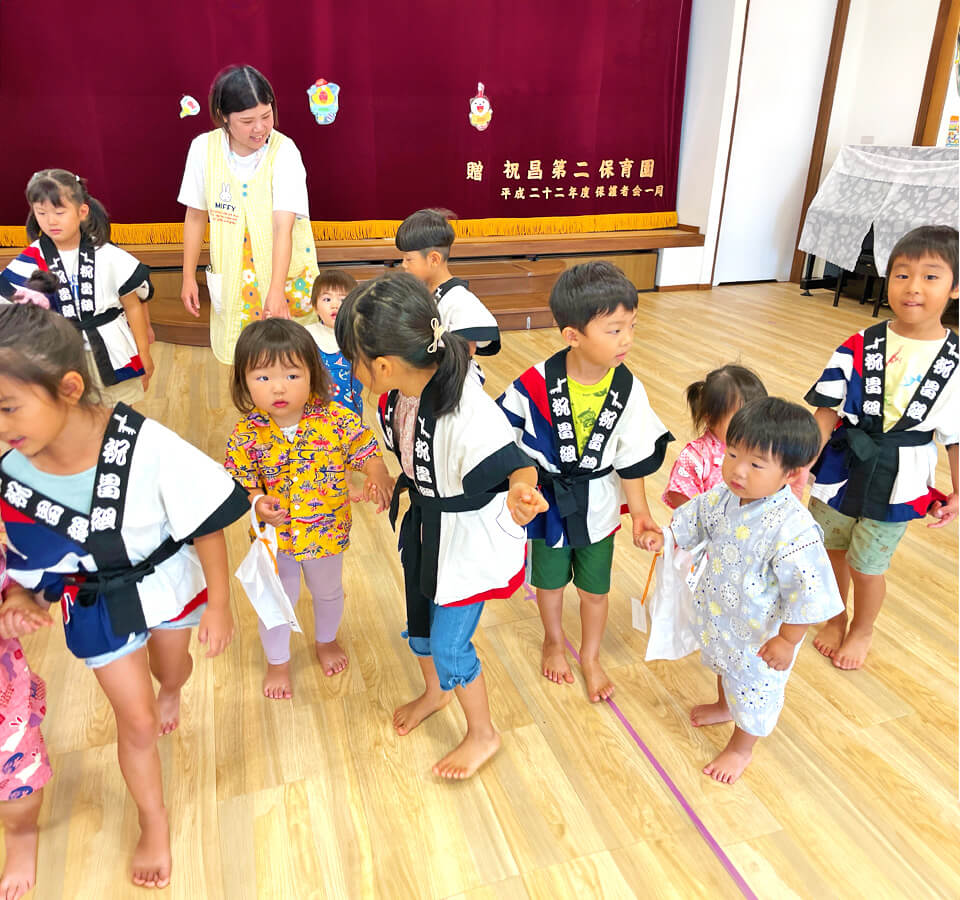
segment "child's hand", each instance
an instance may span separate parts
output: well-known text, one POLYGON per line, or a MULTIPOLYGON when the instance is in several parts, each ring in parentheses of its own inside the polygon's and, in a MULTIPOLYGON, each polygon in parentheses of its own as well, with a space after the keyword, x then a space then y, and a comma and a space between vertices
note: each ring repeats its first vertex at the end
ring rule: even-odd
POLYGON ((49 613, 38 605, 30 592, 18 585, 12 585, 7 589, 3 604, 0 608, 0 637, 7 639, 16 638, 53 624, 49 613))
POLYGON ((155 369, 155 365, 150 355, 141 353, 140 352, 141 363, 144 368, 144 374, 141 379, 144 392, 146 392, 155 369))
POLYGON ((757 655, 771 668, 775 670, 786 670, 792 663, 794 658, 795 646, 778 634, 766 641, 759 649, 757 655))
POLYGON ((661 529, 649 515, 643 515, 633 514, 632 520, 633 545, 656 553, 662 548, 663 542, 661 529))
POLYGON ((537 516, 549 508, 549 504, 540 492, 529 484, 518 481, 511 486, 507 494, 506 503, 507 508, 515 522, 520 526, 525 526, 537 516))
POLYGON ((381 513, 390 506, 394 490, 395 481, 384 469, 382 473, 378 471, 369 474, 363 488, 363 500, 376 503, 376 512, 381 513))
POLYGON ((664 540, 662 532, 646 531, 640 534, 639 539, 635 534, 634 539, 635 545, 651 552, 658 553, 662 551, 664 544, 664 540))
POLYGON ((231 643, 234 633, 234 625, 229 606, 217 607, 212 607, 208 605, 201 618, 198 630, 198 640, 202 643, 208 645, 207 657, 211 658, 220 654, 231 643))
POLYGON ((930 528, 940 528, 956 518, 958 514, 958 493, 952 493, 947 499, 946 503, 937 501, 931 505, 928 514, 939 520, 926 525, 930 528))
POLYGON ((290 521, 288 513, 282 506, 280 498, 269 495, 266 495, 259 498, 256 503, 256 513, 259 519, 266 523, 275 527, 285 524, 290 521))

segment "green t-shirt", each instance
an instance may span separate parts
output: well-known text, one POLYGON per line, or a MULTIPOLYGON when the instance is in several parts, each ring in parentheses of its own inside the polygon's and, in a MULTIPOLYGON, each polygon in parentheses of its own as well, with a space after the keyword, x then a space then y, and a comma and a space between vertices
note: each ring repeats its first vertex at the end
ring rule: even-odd
POLYGON ((582 385, 568 376, 567 380, 571 404, 571 409, 578 450, 578 454, 582 454, 611 385, 614 370, 610 369, 600 381, 592 385, 582 385))

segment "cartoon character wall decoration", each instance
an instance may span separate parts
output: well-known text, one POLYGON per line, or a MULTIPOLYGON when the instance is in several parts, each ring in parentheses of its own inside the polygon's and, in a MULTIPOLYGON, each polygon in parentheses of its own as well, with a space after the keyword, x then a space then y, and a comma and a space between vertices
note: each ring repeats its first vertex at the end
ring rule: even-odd
POLYGON ((477 94, 469 101, 469 120, 471 125, 479 131, 484 131, 489 127, 492 117, 493 110, 490 100, 484 93, 484 84, 478 81, 477 94))
POLYGON ((339 110, 339 98, 340 86, 321 78, 307 89, 310 109, 318 124, 325 125, 333 123, 339 110))
POLYGON ((200 104, 195 98, 189 95, 182 95, 180 102, 180 110, 179 115, 180 119, 190 116, 198 115, 200 111, 200 104))

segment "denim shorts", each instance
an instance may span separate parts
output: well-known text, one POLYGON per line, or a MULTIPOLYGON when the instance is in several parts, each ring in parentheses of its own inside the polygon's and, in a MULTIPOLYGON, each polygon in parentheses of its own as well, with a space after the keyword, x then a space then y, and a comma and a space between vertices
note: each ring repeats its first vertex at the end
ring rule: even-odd
POLYGON ((197 626, 206 608, 206 603, 202 603, 188 614, 179 619, 164 622, 144 631, 131 633, 126 644, 115 650, 95 656, 84 659, 85 666, 94 669, 102 667, 136 651, 146 645, 152 630, 176 630, 192 628, 197 626))
POLYGON ((471 639, 477 627, 484 603, 479 602, 462 606, 440 606, 430 603, 430 638, 410 637, 406 631, 401 635, 407 639, 412 652, 418 657, 432 657, 442 689, 446 691, 469 684, 480 674, 481 665, 471 639))

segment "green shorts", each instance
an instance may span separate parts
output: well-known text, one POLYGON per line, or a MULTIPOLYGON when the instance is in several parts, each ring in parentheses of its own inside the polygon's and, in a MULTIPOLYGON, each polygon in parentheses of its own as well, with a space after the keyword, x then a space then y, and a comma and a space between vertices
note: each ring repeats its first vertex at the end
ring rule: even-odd
POLYGON ((866 575, 883 575, 889 568, 892 556, 907 527, 908 522, 885 522, 864 518, 855 518, 844 514, 815 498, 810 499, 809 510, 824 532, 824 544, 827 550, 845 550, 848 565, 856 571, 866 575))
POLYGON ((546 590, 562 589, 572 580, 576 587, 588 593, 601 595, 609 593, 614 545, 614 534, 585 547, 574 548, 567 546, 557 548, 547 547, 543 540, 531 540, 531 583, 534 587, 546 590))

